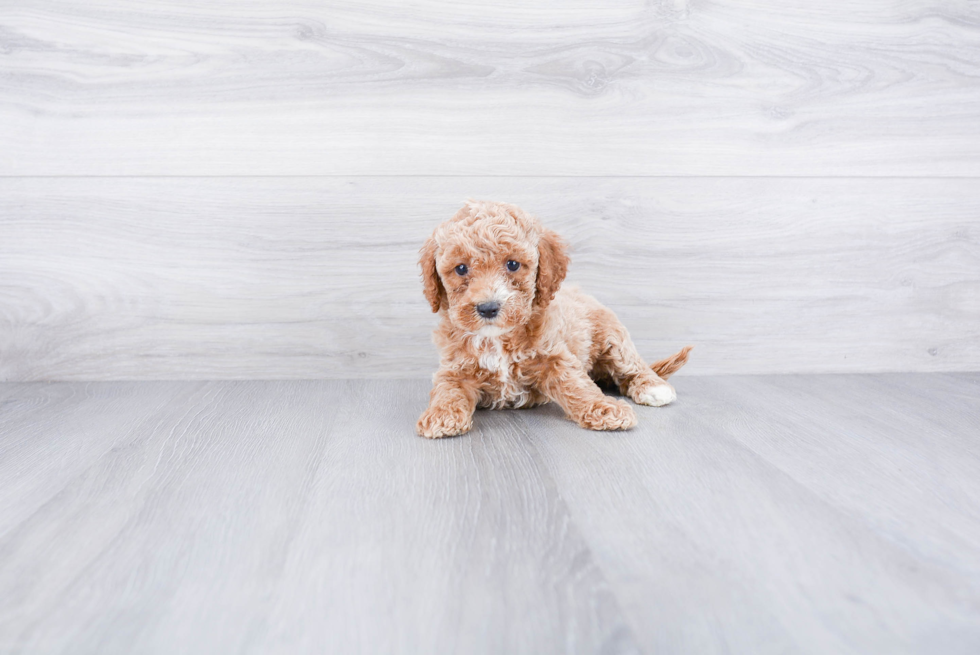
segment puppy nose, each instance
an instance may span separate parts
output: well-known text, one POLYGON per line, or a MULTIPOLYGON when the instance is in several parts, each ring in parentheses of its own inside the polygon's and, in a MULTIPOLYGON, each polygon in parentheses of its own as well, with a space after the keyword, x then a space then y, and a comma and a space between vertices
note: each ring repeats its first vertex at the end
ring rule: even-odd
POLYGON ((491 302, 487 302, 481 303, 476 306, 477 313, 484 319, 492 319, 496 317, 500 309, 500 303, 493 301, 491 302))

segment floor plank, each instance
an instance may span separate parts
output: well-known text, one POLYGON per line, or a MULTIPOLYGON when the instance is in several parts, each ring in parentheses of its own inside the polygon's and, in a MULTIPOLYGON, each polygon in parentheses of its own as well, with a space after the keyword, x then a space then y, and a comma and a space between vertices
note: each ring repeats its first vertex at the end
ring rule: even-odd
POLYGON ((576 652, 634 652, 633 637, 549 477, 543 473, 518 416, 505 414, 488 415, 472 438, 431 443, 412 436, 411 429, 426 400, 427 384, 358 383, 354 389, 334 437, 330 440, 304 522, 284 568, 281 588, 271 612, 269 633, 255 643, 255 652, 266 652, 270 645, 283 652, 456 652, 535 653, 565 650, 576 652), (310 615, 328 617, 322 629, 309 630, 310 615))
POLYGON ((570 429, 554 408, 526 416, 535 441, 643 643, 658 652, 973 652, 980 643, 980 532, 976 416, 980 397, 973 396, 958 409, 947 408, 929 382, 938 376, 916 376, 920 383, 899 393, 892 377, 808 376, 803 377, 721 378, 680 377, 678 405, 662 410, 641 408, 639 429, 606 439, 570 429), (941 420, 965 412, 971 418, 941 420), (918 406, 902 405, 917 396, 918 406))
POLYGON ((980 115, 976 110, 980 76, 980 13, 974 3, 919 0, 848 5, 760 0, 586 2, 480 3, 415 2, 409 10, 394 1, 316 3, 309 1, 169 0, 136 6, 119 0, 65 0, 42 3, 7 3, 0 11, 0 79, 0 175, 745 175, 980 176, 980 115))
MULTIPOLYGON (((147 427, 131 426, 127 443, 102 445, 101 456, 67 474, 36 473, 63 489, 0 534, 0 647, 6 652, 283 652, 638 652, 631 633, 548 477, 543 477, 517 416, 498 413, 473 439, 430 442, 413 437, 412 427, 426 395, 424 383, 242 382, 157 385, 147 427), (165 397, 174 385, 185 389, 182 399, 165 397)), ((4 499, 16 510, 35 505, 33 491, 3 486, 4 499)), ((85 401, 58 422, 86 424, 99 418, 85 401)), ((52 390, 87 388, 104 397, 101 385, 53 385, 52 390)))
POLYGON ((413 436, 414 420, 426 403, 427 381, 367 381, 28 383, 0 385, 0 651, 7 653, 324 652, 973 653, 980 642, 980 373, 909 375, 676 377, 679 400, 667 408, 637 408, 641 424, 630 432, 601 434, 580 430, 551 405, 526 411, 478 412, 474 432, 456 439, 429 441, 413 436))
MULTIPOLYGON (((8 652, 214 652, 212 639, 218 639, 222 650, 239 650, 256 609, 277 578, 277 564, 288 544, 291 524, 302 505, 304 486, 329 430, 330 415, 300 393, 273 385, 170 383, 183 392, 177 399, 151 393, 146 425, 128 427, 119 443, 107 445, 86 467, 47 479, 62 488, 34 513, 3 533, 0 543, 3 565, 0 585, 12 593, 4 593, 0 642, 8 652), (295 422, 313 412, 321 414, 319 429, 306 432, 295 422), (206 620, 211 626, 190 635, 188 644, 186 628, 206 620), (156 400, 166 401, 162 409, 152 407, 156 400), (295 434, 306 438, 275 438, 295 434)), ((70 423, 84 426, 99 418, 101 408, 81 405, 70 423)), ((315 399, 326 405, 338 399, 340 389, 321 384, 315 399)), ((76 440, 65 434, 63 448, 73 448, 76 440)), ((17 495, 18 506, 34 498, 17 495)))

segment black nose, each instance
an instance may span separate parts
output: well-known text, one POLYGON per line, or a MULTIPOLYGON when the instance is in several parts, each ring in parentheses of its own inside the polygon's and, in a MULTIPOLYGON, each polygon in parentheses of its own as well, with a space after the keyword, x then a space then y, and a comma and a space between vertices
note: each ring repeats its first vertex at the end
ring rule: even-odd
POLYGON ((476 308, 477 313, 484 319, 492 319, 496 317, 499 312, 500 306, 499 302, 485 302, 477 305, 476 308))

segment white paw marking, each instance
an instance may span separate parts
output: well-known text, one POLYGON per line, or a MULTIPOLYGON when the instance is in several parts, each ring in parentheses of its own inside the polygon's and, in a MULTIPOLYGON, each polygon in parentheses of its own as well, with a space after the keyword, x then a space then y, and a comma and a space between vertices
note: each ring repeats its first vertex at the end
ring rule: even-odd
POLYGON ((637 397, 637 402, 644 405, 655 406, 661 406, 666 405, 676 400, 676 392, 670 385, 656 385, 644 389, 637 397))

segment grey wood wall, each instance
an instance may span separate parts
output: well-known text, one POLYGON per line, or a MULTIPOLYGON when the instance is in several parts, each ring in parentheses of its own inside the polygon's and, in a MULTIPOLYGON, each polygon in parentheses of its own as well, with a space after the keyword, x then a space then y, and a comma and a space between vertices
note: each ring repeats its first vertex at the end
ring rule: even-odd
POLYGON ((698 345, 690 373, 980 370, 980 3, 967 0, 844 3, 720 1, 419 3, 216 0, 145 2, 73 0, 0 4, 0 379, 408 377, 428 374, 437 362, 428 335, 435 321, 421 295, 415 259, 421 240, 469 196, 520 203, 568 237, 574 248, 571 278, 616 310, 651 359, 691 342, 698 345))

